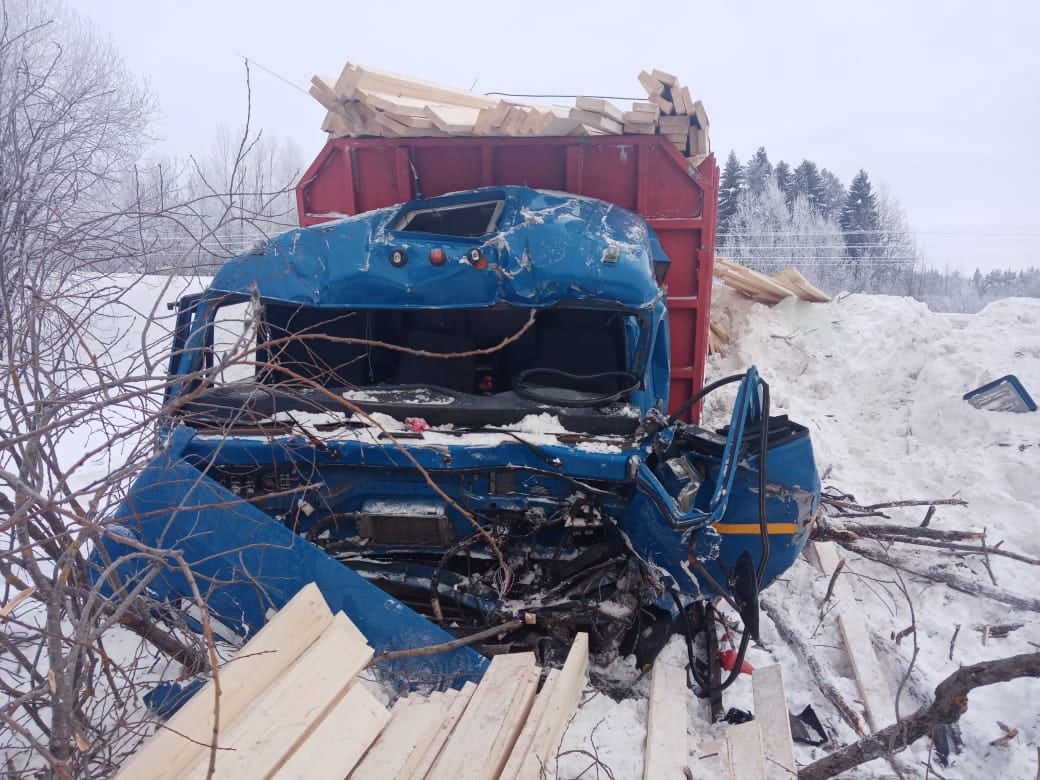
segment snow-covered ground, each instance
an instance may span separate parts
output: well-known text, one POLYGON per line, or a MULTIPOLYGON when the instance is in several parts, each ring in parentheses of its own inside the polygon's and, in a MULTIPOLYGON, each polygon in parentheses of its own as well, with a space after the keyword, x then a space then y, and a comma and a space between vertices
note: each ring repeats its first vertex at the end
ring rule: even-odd
MULTIPOLYGON (((964 498, 967 507, 940 506, 929 527, 952 530, 986 530, 988 543, 1040 559, 1040 414, 979 411, 962 400, 963 393, 1008 373, 1016 374, 1035 397, 1040 397, 1040 299, 1009 299, 993 303, 976 315, 936 314, 912 299, 854 294, 824 306, 789 300, 771 308, 751 302, 724 288, 716 288, 712 315, 734 338, 726 356, 710 359, 709 380, 756 364, 772 388, 773 414, 784 412, 810 428, 824 485, 853 495, 863 504, 902 499, 964 498)), ((1040 646, 1040 622, 1035 615, 904 573, 914 609, 920 650, 899 704, 903 715, 924 704, 937 683, 961 666, 1035 650, 1040 646), (1023 623, 1006 638, 982 640, 984 625, 1023 623)), ((1040 727, 1040 680, 1028 679, 977 690, 961 723, 964 746, 948 768, 932 765, 945 778, 1036 778, 1040 727), (988 744, 1005 733, 997 720, 1020 732, 1005 747, 988 744)), ((597 754, 617 778, 641 777, 646 698, 615 702, 591 691, 565 736, 562 751, 583 749, 597 754)), ((897 643, 892 636, 911 625, 909 609, 890 568, 847 553, 856 600, 874 636, 886 682, 894 692, 910 665, 913 643, 908 636, 897 643)), ((784 604, 800 630, 840 675, 843 698, 858 705, 858 695, 833 615, 820 619, 827 581, 808 561, 800 560, 766 595, 784 604)), ((792 713, 810 704, 841 744, 856 738, 820 692, 802 658, 784 643, 767 615, 763 615, 763 643, 752 646, 747 659, 754 666, 782 663, 792 713)), ((916 560, 922 568, 939 566, 992 586, 980 556, 896 544, 891 553, 916 560)), ((1037 566, 992 556, 991 567, 1000 589, 1036 598, 1039 582, 1037 566)), ((706 701, 688 698, 691 763, 701 740, 721 736, 726 724, 709 724, 706 701)), ((925 739, 899 757, 911 776, 924 776, 930 746, 925 739)), ((725 707, 752 709, 750 680, 743 676, 724 696, 725 707)), ((586 754, 572 753, 559 759, 559 777, 574 777, 592 763, 586 754)), ((874 522, 919 525, 926 508, 887 510, 892 519, 874 518, 874 522)), ((706 404, 706 421, 721 423, 729 411, 729 398, 722 391, 706 404)), ((887 763, 875 761, 848 776, 893 776, 887 763)), ((796 744, 796 759, 802 766, 823 755, 823 749, 796 744)), ((686 651, 675 638, 665 651, 682 664, 686 651)), ((649 685, 645 676, 635 687, 644 697, 649 685)))

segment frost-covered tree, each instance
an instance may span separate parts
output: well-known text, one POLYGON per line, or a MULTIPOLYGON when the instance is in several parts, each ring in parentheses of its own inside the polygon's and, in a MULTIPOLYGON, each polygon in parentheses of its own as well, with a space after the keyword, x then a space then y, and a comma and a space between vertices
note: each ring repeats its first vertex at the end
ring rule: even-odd
POLYGON ((730 222, 737 209, 737 204, 745 183, 744 171, 734 151, 731 150, 721 176, 718 199, 718 228, 720 233, 724 233, 730 229, 730 222))
POLYGON ((787 266, 795 266, 816 283, 829 289, 842 289, 834 273, 839 267, 843 253, 840 229, 834 222, 821 216, 801 194, 796 195, 790 207, 775 178, 768 176, 759 194, 749 189, 742 193, 732 223, 734 231, 720 243, 720 255, 770 274, 787 266))
POLYGON ((773 167, 769 160, 765 147, 760 147, 745 165, 745 176, 748 188, 752 193, 757 194, 763 192, 767 181, 773 174, 773 167))

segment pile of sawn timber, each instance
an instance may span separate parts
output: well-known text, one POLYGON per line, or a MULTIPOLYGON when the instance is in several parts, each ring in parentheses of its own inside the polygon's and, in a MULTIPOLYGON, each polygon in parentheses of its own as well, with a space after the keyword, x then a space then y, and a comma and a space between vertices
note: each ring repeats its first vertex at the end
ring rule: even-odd
POLYGON ((316 585, 305 587, 219 670, 218 750, 212 751, 216 685, 212 679, 180 708, 125 764, 117 777, 121 780, 152 780, 207 777, 212 752, 216 778, 296 778, 312 780, 355 778, 532 778, 539 778, 542 766, 555 757, 566 725, 576 709, 587 680, 588 634, 578 634, 561 669, 550 669, 543 675, 532 652, 494 656, 478 686, 470 681, 462 688, 400 698, 388 711, 356 677, 374 658, 364 636, 342 612, 333 616, 316 585))
MULTIPOLYGON (((333 616, 316 585, 306 586, 218 671, 219 695, 212 679, 181 707, 122 767, 116 780, 154 780, 207 778, 212 758, 215 778, 297 778, 311 780, 354 778, 516 779, 537 780, 554 772, 561 739, 577 709, 588 679, 588 635, 579 632, 561 669, 540 670, 531 652, 495 655, 478 685, 468 681, 462 688, 399 698, 388 711, 357 677, 374 658, 364 636, 342 612, 333 616), (219 713, 215 752, 208 746, 214 741, 214 712, 219 713)), ((780 666, 755 669, 753 678, 756 719, 727 729, 722 739, 704 739, 692 751, 687 726, 687 671, 658 659, 652 670, 643 780, 688 776, 734 780, 765 780, 768 767, 781 767, 784 776, 794 776, 795 766, 780 666)))
MULTIPOLYGON (((814 285, 795 268, 789 267, 768 276, 752 269, 722 258, 716 258, 714 262, 714 274, 723 284, 758 302, 773 305, 789 297, 794 297, 804 301, 820 303, 830 302, 830 297, 814 285)), ((709 320, 708 349, 710 354, 725 355, 725 347, 731 342, 730 334, 714 320, 709 320)))
POLYGON ((699 164, 710 152, 709 121, 701 100, 694 100, 688 88, 673 75, 660 70, 642 71, 637 78, 647 94, 646 101, 634 101, 628 112, 600 97, 576 97, 575 106, 542 105, 506 100, 428 82, 348 62, 338 78, 312 77, 310 92, 328 112, 321 127, 333 137, 516 136, 551 136, 645 134, 661 134, 694 164, 699 164))

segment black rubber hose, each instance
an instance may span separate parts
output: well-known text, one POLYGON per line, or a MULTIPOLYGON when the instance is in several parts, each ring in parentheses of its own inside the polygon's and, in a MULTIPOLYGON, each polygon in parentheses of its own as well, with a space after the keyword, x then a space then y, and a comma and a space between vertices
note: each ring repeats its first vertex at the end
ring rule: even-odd
POLYGON ((729 376, 715 381, 704 387, 681 405, 668 419, 668 426, 674 425, 679 418, 695 404, 710 393, 719 388, 742 379, 747 375, 742 373, 729 376))
POLYGON ((759 497, 759 521, 762 552, 757 574, 757 582, 759 591, 763 582, 770 555, 770 543, 766 505, 767 499, 767 454, 769 425, 770 395, 769 386, 765 381, 759 380, 762 390, 762 418, 760 436, 759 473, 758 477, 759 497))

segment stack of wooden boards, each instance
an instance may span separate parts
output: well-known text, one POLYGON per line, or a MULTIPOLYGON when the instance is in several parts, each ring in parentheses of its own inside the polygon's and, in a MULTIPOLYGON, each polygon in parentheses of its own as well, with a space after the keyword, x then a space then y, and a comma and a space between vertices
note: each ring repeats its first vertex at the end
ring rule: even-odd
POLYGON ((153 780, 206 777, 212 759, 216 778, 412 778, 539 778, 541 766, 555 756, 565 728, 576 708, 587 679, 588 636, 579 633, 561 670, 550 669, 538 691, 542 675, 532 652, 495 656, 479 685, 401 699, 388 711, 357 678, 374 656, 363 635, 343 613, 332 615, 316 585, 305 587, 219 670, 218 681, 211 680, 176 712, 124 765, 117 776, 122 780, 153 780), (210 750, 216 732, 219 749, 210 750))
POLYGON ((728 780, 761 780, 779 778, 786 780, 797 776, 790 725, 781 667, 776 665, 756 669, 752 676, 755 718, 751 721, 727 727, 724 738, 701 741, 691 761, 688 750, 686 670, 657 660, 652 672, 643 780, 662 778, 724 778, 728 780))
POLYGON ((314 75, 309 92, 328 111, 321 127, 334 138, 352 136, 398 137, 449 136, 545 136, 643 134, 662 134, 692 162, 698 164, 710 153, 709 122, 702 102, 692 98, 689 88, 681 85, 674 75, 658 70, 640 72, 638 78, 647 93, 647 101, 634 101, 630 111, 624 111, 604 98, 577 96, 575 106, 541 105, 505 100, 416 79, 348 62, 337 79, 314 75))
MULTIPOLYGON (((716 258, 714 262, 714 275, 728 287, 761 303, 772 305, 792 296, 804 301, 823 303, 831 301, 828 295, 816 287, 794 267, 788 267, 769 276, 726 259, 716 258)), ((730 334, 720 325, 714 321, 709 320, 708 353, 725 355, 726 346, 731 342, 730 334)))
POLYGON ((828 295, 814 286, 795 268, 789 267, 769 276, 721 257, 714 260, 714 274, 727 286, 762 303, 775 304, 788 297, 792 296, 805 301, 823 303, 831 301, 828 295))

